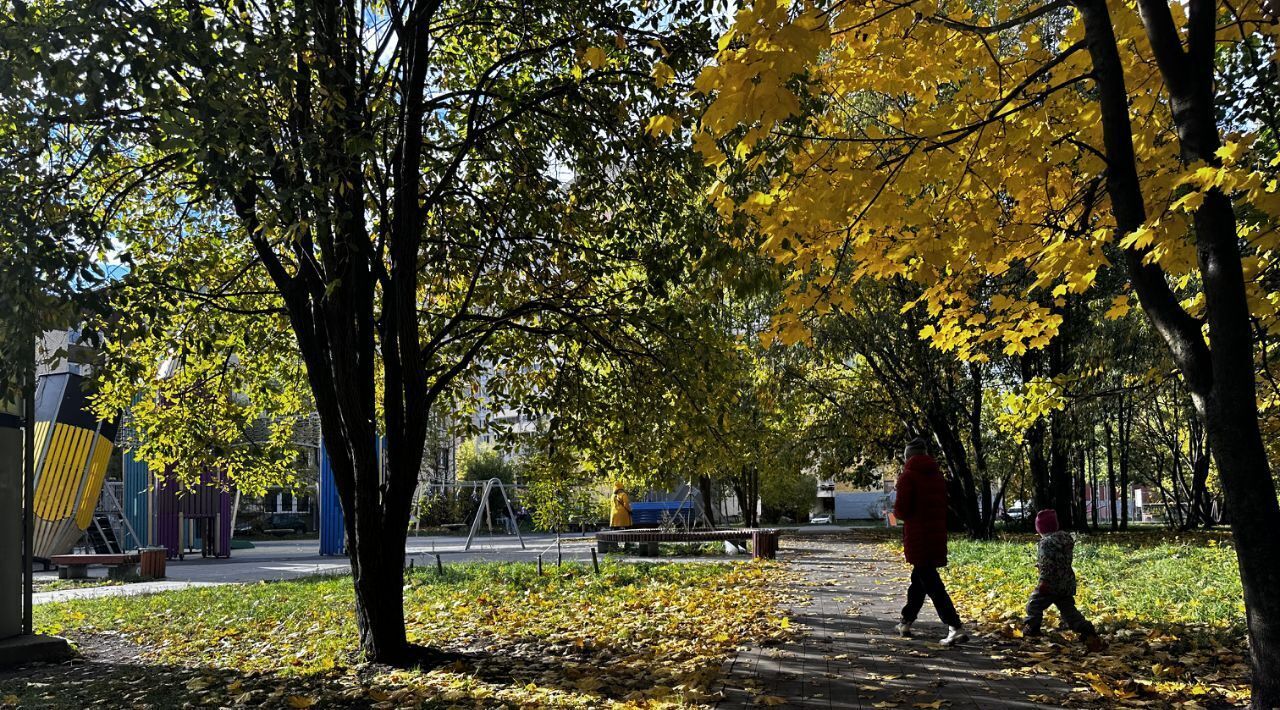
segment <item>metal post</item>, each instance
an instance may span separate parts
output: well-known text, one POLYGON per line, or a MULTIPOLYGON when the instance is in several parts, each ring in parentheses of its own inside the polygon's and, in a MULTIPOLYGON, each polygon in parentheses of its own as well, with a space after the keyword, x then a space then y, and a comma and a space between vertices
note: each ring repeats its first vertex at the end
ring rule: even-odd
POLYGON ((34 503, 35 411, 35 387, 36 357, 34 336, 29 341, 30 355, 26 364, 29 368, 23 390, 24 443, 23 470, 23 607, 22 633, 28 635, 33 634, 33 614, 34 528, 33 507, 34 503))
POLYGON ((561 541, 559 533, 557 533, 556 547, 557 549, 557 567, 562 566, 562 558, 561 541))
POLYGON ((435 554, 436 565, 438 574, 442 576, 444 574, 444 570, 441 557, 439 554, 435 554))
POLYGON ((470 550, 472 543, 479 528, 481 517, 486 515, 488 511, 488 499, 492 484, 495 479, 491 479, 485 483, 479 506, 477 510, 476 516, 472 523, 464 549, 465 550, 470 550))
POLYGON ((592 563, 595 574, 599 575, 600 573, 597 551, 594 547, 591 550, 592 563))
POLYGON ((25 429, 20 400, 0 402, 0 532, 0 591, 0 640, 20 635, 24 627, 24 594, 26 574, 25 570, 23 501, 24 495, 23 457, 25 429))
POLYGON ((524 542, 519 527, 519 523, 514 513, 508 496, 507 495, 505 486, 500 480, 495 478, 490 483, 496 482, 499 486, 504 498, 504 502, 522 549, 527 549, 524 542))

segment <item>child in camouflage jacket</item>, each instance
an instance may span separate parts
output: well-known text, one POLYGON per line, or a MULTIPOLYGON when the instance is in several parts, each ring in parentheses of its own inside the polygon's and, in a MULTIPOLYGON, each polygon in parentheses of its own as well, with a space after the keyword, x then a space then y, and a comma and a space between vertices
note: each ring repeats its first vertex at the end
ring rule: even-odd
POLYGON ((1039 635, 1045 611, 1051 606, 1057 606, 1063 625, 1079 634, 1091 650, 1098 650, 1102 644, 1094 626, 1081 613, 1076 606, 1074 597, 1077 590, 1077 582, 1073 568, 1074 540, 1070 534, 1059 529, 1056 511, 1047 508, 1038 514, 1035 523, 1036 530, 1042 537, 1038 544, 1039 584, 1033 592, 1026 606, 1026 617, 1023 628, 1024 635, 1030 637, 1039 635))

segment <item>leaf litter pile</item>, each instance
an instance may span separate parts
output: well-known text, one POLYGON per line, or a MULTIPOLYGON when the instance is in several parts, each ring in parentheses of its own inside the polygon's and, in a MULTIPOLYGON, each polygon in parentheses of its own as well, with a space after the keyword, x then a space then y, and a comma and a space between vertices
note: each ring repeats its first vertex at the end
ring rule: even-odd
POLYGON ((344 577, 200 588, 147 596, 102 598, 37 607, 38 631, 71 635, 89 659, 73 666, 50 666, 0 678, 0 706, 154 707, 193 706, 343 707, 679 707, 715 703, 722 664, 740 644, 777 642, 794 635, 769 581, 782 572, 770 564, 609 564, 598 574, 573 565, 541 577, 530 564, 451 565, 441 577, 433 571, 410 572, 404 592, 409 640, 460 653, 463 659, 430 672, 397 670, 357 661, 350 578, 344 577))
MULTIPOLYGON (((1023 640, 1020 625, 1027 596, 1036 583, 1035 536, 1014 536, 994 541, 951 540, 949 565, 944 572, 947 586, 962 614, 990 636, 1017 643, 1016 652, 1006 654, 1007 675, 1050 674, 1075 683, 1072 703, 1092 701, 1110 707, 1173 707, 1187 710, 1247 704, 1249 697, 1243 598, 1235 556, 1229 537, 1221 534, 1174 534, 1154 532, 1077 535, 1075 566, 1080 588, 1076 600, 1083 613, 1098 626, 1108 646, 1099 653, 1088 653, 1073 633, 1057 631, 1056 609, 1047 612, 1043 637, 1023 640)), ((1064 699, 1039 699, 1052 705, 1064 699)))

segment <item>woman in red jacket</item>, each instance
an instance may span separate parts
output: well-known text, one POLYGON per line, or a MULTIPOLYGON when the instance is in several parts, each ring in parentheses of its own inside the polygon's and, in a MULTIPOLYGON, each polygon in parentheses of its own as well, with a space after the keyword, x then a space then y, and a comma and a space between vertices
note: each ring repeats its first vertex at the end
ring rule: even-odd
POLYGON ((931 599, 940 618, 950 629, 941 643, 948 646, 968 641, 959 616, 938 572, 938 568, 947 566, 947 485, 935 459, 928 454, 926 440, 918 438, 907 445, 904 454, 904 470, 897 483, 897 495, 894 507, 895 516, 904 521, 904 549, 906 561, 913 567, 907 601, 896 629, 904 637, 911 637, 911 628, 927 596, 931 599))

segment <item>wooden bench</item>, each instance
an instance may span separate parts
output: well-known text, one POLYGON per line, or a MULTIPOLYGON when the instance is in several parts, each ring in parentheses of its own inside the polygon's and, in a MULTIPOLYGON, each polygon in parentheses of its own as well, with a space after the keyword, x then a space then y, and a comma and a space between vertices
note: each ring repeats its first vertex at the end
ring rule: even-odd
POLYGON ((618 544, 638 543, 643 553, 652 556, 657 556, 659 543, 680 543, 719 542, 723 541, 744 543, 748 541, 752 543, 753 556, 759 559, 775 559, 781 531, 777 529, 742 529, 711 531, 672 531, 657 529, 604 530, 595 534, 599 552, 604 553, 615 550, 618 544))
POLYGON ((127 553, 123 554, 73 554, 52 556, 49 561, 59 566, 59 579, 88 579, 88 566, 108 566, 108 578, 121 580, 137 576, 140 557, 137 553, 127 553))

